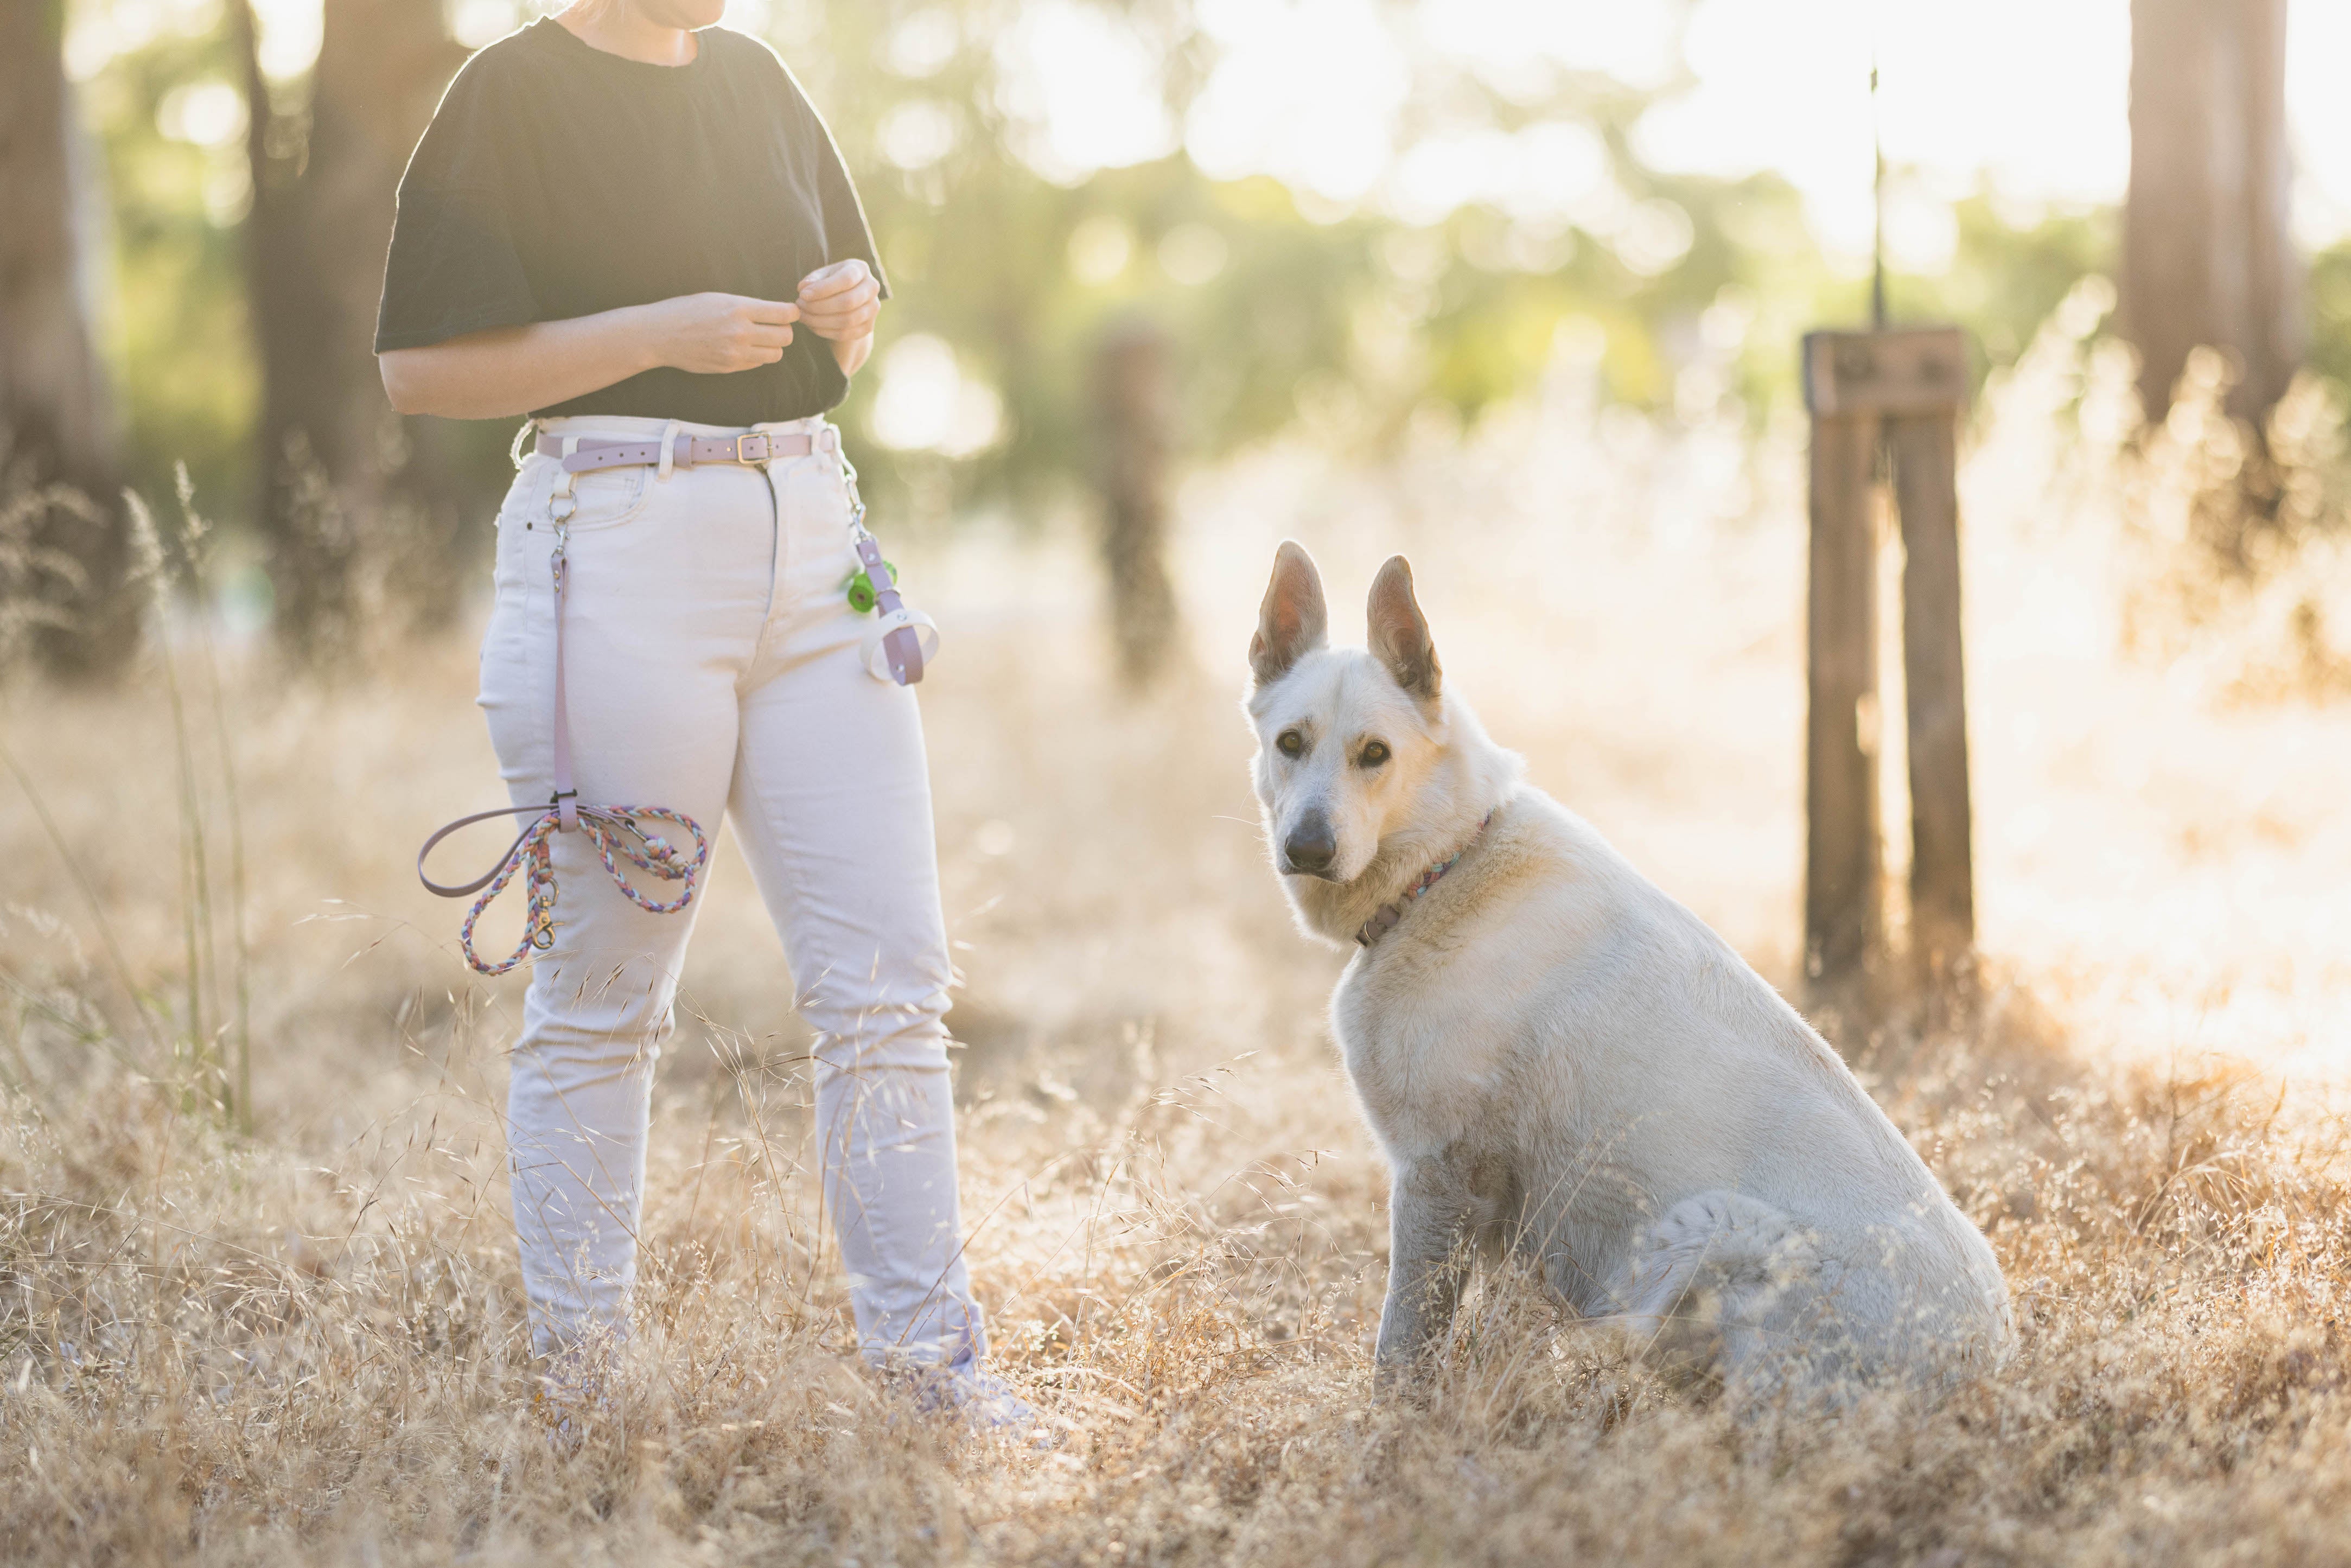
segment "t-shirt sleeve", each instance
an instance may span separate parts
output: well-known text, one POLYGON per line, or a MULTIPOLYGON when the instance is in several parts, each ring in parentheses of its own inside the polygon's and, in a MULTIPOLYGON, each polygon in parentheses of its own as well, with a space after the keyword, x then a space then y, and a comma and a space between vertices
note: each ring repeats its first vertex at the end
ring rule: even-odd
POLYGON ((515 189, 510 175, 510 140, 498 132, 498 83, 475 61, 455 79, 413 154, 400 184, 374 346, 375 352, 425 346, 475 331, 537 321, 542 318, 512 235, 515 189))
POLYGON ((820 120, 819 132, 823 141, 820 152, 820 198, 827 241, 828 264, 856 257, 865 260, 880 286, 880 298, 891 298, 891 288, 859 196, 834 141, 820 120))

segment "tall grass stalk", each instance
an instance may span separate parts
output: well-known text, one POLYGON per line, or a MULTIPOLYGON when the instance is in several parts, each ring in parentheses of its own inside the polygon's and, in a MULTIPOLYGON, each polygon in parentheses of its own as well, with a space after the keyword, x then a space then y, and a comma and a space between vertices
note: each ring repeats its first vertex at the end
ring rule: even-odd
POLYGON ((160 533, 143 499, 126 492, 139 562, 152 595, 158 643, 172 727, 177 769, 178 855, 181 889, 181 934, 184 949, 184 997, 182 1061, 186 1093, 204 1093, 218 1103, 220 1087, 208 1047, 204 1003, 205 951, 209 939, 208 873, 205 860, 203 815, 171 631, 170 573, 160 533))
MULTIPOLYGON (((249 992, 244 961, 242 832, 234 810, 235 792, 217 659, 213 651, 207 612, 200 607, 201 639, 211 681, 214 727, 231 800, 232 841, 231 873, 237 1018, 219 1018, 224 1009, 204 795, 183 685, 170 626, 173 572, 156 521, 141 497, 126 492, 139 561, 152 595, 177 768, 178 844, 182 891, 181 934, 184 956, 184 1092, 249 1127, 249 992), (237 1035, 238 1061, 234 1072, 223 1055, 224 1035, 237 1035)), ((193 487, 183 465, 177 476, 183 519, 177 555, 203 607, 202 563, 208 527, 193 507, 193 487)))
POLYGON ((213 596, 205 568, 210 525, 193 507, 193 484, 184 463, 175 465, 175 486, 183 517, 183 554, 193 595, 201 610, 198 622, 211 697, 210 706, 224 794, 230 862, 229 906, 234 1012, 231 1032, 235 1066, 234 1114, 240 1131, 249 1135, 253 1129, 248 898, 243 812, 223 677, 211 611, 213 596))

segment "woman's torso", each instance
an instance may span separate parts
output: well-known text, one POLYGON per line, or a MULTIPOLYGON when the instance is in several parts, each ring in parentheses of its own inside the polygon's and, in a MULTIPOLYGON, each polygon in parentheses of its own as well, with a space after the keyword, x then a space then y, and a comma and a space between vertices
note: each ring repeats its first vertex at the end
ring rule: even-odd
MULTIPOLYGON (((789 301, 809 272, 854 255, 879 267, 862 212, 828 131, 779 60, 757 40, 718 27, 699 32, 697 58, 683 68, 649 65, 597 50, 551 20, 542 20, 479 52, 454 81, 403 178, 377 349, 413 347, 489 327, 561 319, 709 290, 789 301)), ((737 425, 805 417, 837 405, 847 384, 823 340, 802 330, 777 364, 720 377, 658 368, 538 413, 626 414, 737 425)))

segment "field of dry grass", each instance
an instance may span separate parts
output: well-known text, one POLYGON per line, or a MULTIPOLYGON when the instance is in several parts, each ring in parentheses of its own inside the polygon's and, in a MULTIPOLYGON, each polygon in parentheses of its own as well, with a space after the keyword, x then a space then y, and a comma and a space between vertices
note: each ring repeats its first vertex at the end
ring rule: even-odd
POLYGON ((1898 1018, 1850 1043, 1873 1090, 1994 1243, 2017 1297, 2024 1345, 2011 1369, 1930 1410, 1875 1405, 1803 1429, 1741 1435, 1708 1394, 1628 1364, 1509 1279, 1480 1286, 1425 1398, 1374 1401, 1366 1351, 1384 1273, 1384 1185, 1325 1038, 1321 1007, 1341 960, 1296 936, 1259 852, 1237 703, 1239 654, 1274 539, 1306 538, 1343 605, 1391 549, 1413 554, 1449 676, 1531 771, 1789 987, 1799 846, 1802 552, 1793 434, 1659 427, 1592 409, 1571 365, 1542 404, 1465 443, 1431 430, 1376 471, 1285 449, 1194 482, 1178 545, 1190 663, 1145 700, 1110 685, 1083 558, 1063 541, 971 528, 897 550, 951 641, 926 688, 949 921, 965 981, 956 1009, 969 1253, 1008 1375, 1073 1429, 1045 1457, 960 1440, 852 1366, 835 1257, 816 1227, 790 988, 740 865, 721 861, 657 1093, 638 1332, 613 1413, 565 1454, 534 1423, 496 1116, 519 988, 475 981, 455 958, 455 910, 416 891, 408 858, 429 826, 495 792, 462 642, 321 687, 231 648, 222 693, 243 828, 241 904, 200 639, 174 638, 197 784, 184 790, 161 663, 120 695, 5 695, 0 734, 23 777, 0 779, 0 1553, 11 1561, 752 1563, 2351 1563, 2351 1165, 2335 1110, 2351 1062, 2350 706, 2294 599, 2330 610, 2340 560, 2229 598, 2173 636, 2160 504, 2182 470, 2114 459, 2115 371, 2063 333, 1987 402, 1965 476, 1987 993, 1963 1028, 1928 1037, 1898 1018), (237 916, 250 942, 251 1103, 220 1108, 236 1076, 237 916), (204 825, 208 918, 187 917, 189 822, 204 825))

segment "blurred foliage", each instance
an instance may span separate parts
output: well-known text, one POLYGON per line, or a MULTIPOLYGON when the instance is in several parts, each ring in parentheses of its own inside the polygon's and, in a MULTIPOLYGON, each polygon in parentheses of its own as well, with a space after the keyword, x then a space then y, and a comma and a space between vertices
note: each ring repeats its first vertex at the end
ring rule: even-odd
MULTIPOLYGON (((1607 154, 1600 198, 1541 221, 1479 204, 1416 227, 1366 204, 1335 214, 1269 177, 1214 181, 1180 152, 1057 181, 1021 156, 1037 138, 1006 65, 1014 0, 782 0, 767 29, 832 124, 862 189, 895 289, 875 360, 841 413, 878 501, 935 516, 977 504, 1035 512, 1087 478, 1096 446, 1092 353, 1106 328, 1141 317, 1160 326, 1174 349, 1183 456, 1204 462, 1310 415, 1319 431, 1368 444, 1431 405, 1466 421, 1524 391, 1552 360, 1564 332, 1598 353, 1606 396, 1649 410, 1694 412, 1681 377, 1705 340, 1735 359, 1735 385, 1699 384, 1695 396, 1739 395, 1757 423, 1794 394, 1794 340, 1809 326, 1865 319, 1868 283, 1823 257, 1793 190, 1771 174, 1729 182, 1651 172, 1630 151, 1629 129, 1653 99, 1606 78, 1556 69, 1544 91, 1503 97, 1460 66, 1418 59, 1404 130, 1518 131, 1563 122, 1597 135, 1607 154), (990 438, 942 451, 893 450, 877 438, 877 397, 895 345, 915 333, 937 339, 998 410, 990 438), (930 47, 903 47, 912 27, 930 47)), ((225 512, 251 493, 256 370, 246 332, 238 228, 246 205, 239 148, 172 139, 173 93, 233 77, 221 23, 119 54, 87 84, 85 104, 106 152, 115 239, 110 345, 137 481, 154 491, 182 457, 225 512)), ((1953 319, 1972 330, 1989 365, 2011 361, 2075 279, 2110 266, 2117 227, 2112 212, 2018 217, 1981 193, 1953 204, 1956 236, 1948 267, 1888 281, 1896 317, 1953 319)), ((1163 89, 1176 125, 1215 63, 1186 0, 1137 0, 1110 8, 1165 62, 1163 89)), ((2313 288, 2319 368, 2351 380, 2351 246, 2321 256, 2313 288)), ((503 429, 455 443, 486 495, 504 484, 503 429)))
POLYGON ((2308 277, 2312 335, 2309 366, 2346 390, 2351 390, 2351 241, 2346 239, 2314 257, 2308 277))
POLYGON ((241 99, 233 99, 237 65, 225 26, 187 35, 164 34, 144 47, 120 56, 81 89, 81 109, 102 145, 113 243, 103 322, 114 397, 125 427, 124 479, 151 498, 172 494, 174 464, 184 461, 201 494, 214 497, 251 497, 256 472, 251 450, 260 396, 258 361, 249 329, 241 226, 250 189, 241 136, 241 99), (208 146, 188 139, 189 110, 209 92, 215 115, 225 103, 239 106, 228 135, 208 146))

